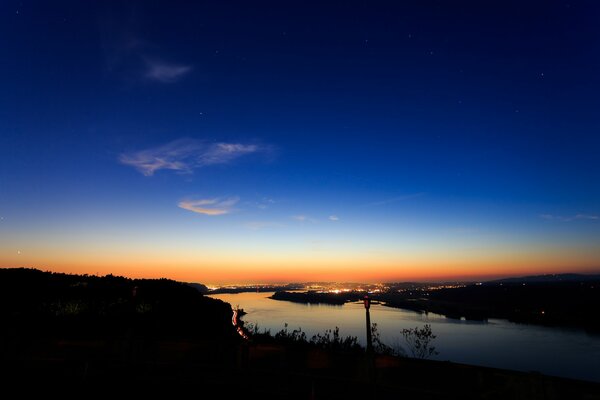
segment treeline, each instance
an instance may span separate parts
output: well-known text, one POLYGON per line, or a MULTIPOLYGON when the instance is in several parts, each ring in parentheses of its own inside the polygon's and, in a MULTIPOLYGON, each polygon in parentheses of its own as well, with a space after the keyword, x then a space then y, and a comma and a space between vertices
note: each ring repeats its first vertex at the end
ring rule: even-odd
POLYGON ((319 304, 342 305, 349 301, 356 301, 363 297, 365 293, 355 292, 331 293, 326 293, 314 291, 300 292, 276 291, 270 298, 276 300, 280 300, 308 304, 319 304))
POLYGON ((474 320, 485 320, 489 318, 507 319, 514 322, 556 326, 580 327, 592 332, 600 332, 600 315, 597 310, 600 306, 600 281, 586 281, 582 282, 547 282, 525 283, 520 282, 494 283, 428 291, 419 295, 412 295, 391 293, 378 296, 386 305, 418 311, 433 312, 452 318, 464 318, 474 320))
POLYGON ((165 279, 131 279, 109 275, 105 276, 76 275, 22 269, 0 269, 0 315, 4 328, 1 334, 5 339, 9 336, 13 338, 103 338, 129 336, 152 338, 236 338, 235 333, 231 326, 231 313, 229 304, 202 295, 198 290, 183 283, 165 279))

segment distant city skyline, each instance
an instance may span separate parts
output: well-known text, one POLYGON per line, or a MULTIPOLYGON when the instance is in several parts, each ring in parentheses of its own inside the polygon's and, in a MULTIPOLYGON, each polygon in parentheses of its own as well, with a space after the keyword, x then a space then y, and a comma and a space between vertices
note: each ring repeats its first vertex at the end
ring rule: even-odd
POLYGON ((68 273, 156 277, 215 284, 325 281, 356 282, 479 280, 550 273, 600 273, 600 78, 597 73, 600 66, 600 5, 587 2, 413 2, 273 3, 73 2, 4 2, 0 6, 0 220, 0 267, 29 267, 68 273))

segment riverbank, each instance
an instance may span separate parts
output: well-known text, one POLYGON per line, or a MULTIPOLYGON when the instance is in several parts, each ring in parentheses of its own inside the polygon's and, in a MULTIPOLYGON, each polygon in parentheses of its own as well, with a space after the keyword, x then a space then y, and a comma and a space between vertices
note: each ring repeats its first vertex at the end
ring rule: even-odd
MULTIPOLYGON (((591 280, 560 282, 524 282, 516 281, 475 284, 454 288, 405 290, 399 291, 391 290, 368 294, 372 301, 379 302, 386 306, 419 312, 440 314, 448 318, 476 321, 486 321, 490 319, 505 319, 513 322, 555 327, 578 328, 594 334, 600 334, 600 315, 597 311, 600 307, 600 281, 591 280)), ((368 292, 352 291, 336 293, 312 291, 299 292, 277 291, 270 298, 304 304, 323 304, 338 305, 361 300, 368 292)))
MULTIPOLYGON (((433 333, 438 336, 434 343, 439 353, 434 359, 451 361, 459 363, 520 371, 537 371, 544 374, 600 382, 600 337, 588 334, 582 330, 513 323, 506 320, 491 319, 487 322, 452 319, 433 313, 419 313, 399 308, 387 307, 381 304, 371 304, 371 322, 376 323, 384 343, 395 348, 406 347, 401 332, 407 328, 421 327, 430 323, 433 333)), ((248 293, 231 295, 216 295, 215 297, 232 304, 240 304, 248 313, 243 319, 258 327, 260 331, 267 330, 274 334, 284 329, 286 322, 290 330, 302 329, 308 337, 338 327, 342 336, 356 336, 364 347, 365 343, 365 310, 362 302, 351 302, 344 305, 309 304, 284 301, 276 301, 269 298, 272 293, 248 293)))

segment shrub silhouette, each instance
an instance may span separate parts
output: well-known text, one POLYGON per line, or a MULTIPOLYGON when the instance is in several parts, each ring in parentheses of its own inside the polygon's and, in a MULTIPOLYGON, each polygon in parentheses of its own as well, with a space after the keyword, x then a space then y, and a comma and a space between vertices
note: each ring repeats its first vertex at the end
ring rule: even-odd
POLYGON ((431 342, 438 336, 434 335, 429 324, 425 324, 422 328, 417 327, 402 330, 402 334, 410 352, 413 357, 423 359, 439 354, 431 342))

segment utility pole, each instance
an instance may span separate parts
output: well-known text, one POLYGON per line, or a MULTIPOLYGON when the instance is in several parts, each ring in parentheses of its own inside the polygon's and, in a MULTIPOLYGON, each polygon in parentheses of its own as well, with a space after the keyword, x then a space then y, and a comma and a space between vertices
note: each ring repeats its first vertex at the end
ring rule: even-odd
POLYGON ((372 339, 371 325, 370 318, 370 310, 369 312, 371 300, 368 295, 365 295, 363 300, 366 311, 366 329, 367 345, 366 350, 368 354, 372 354, 373 350, 372 339))

